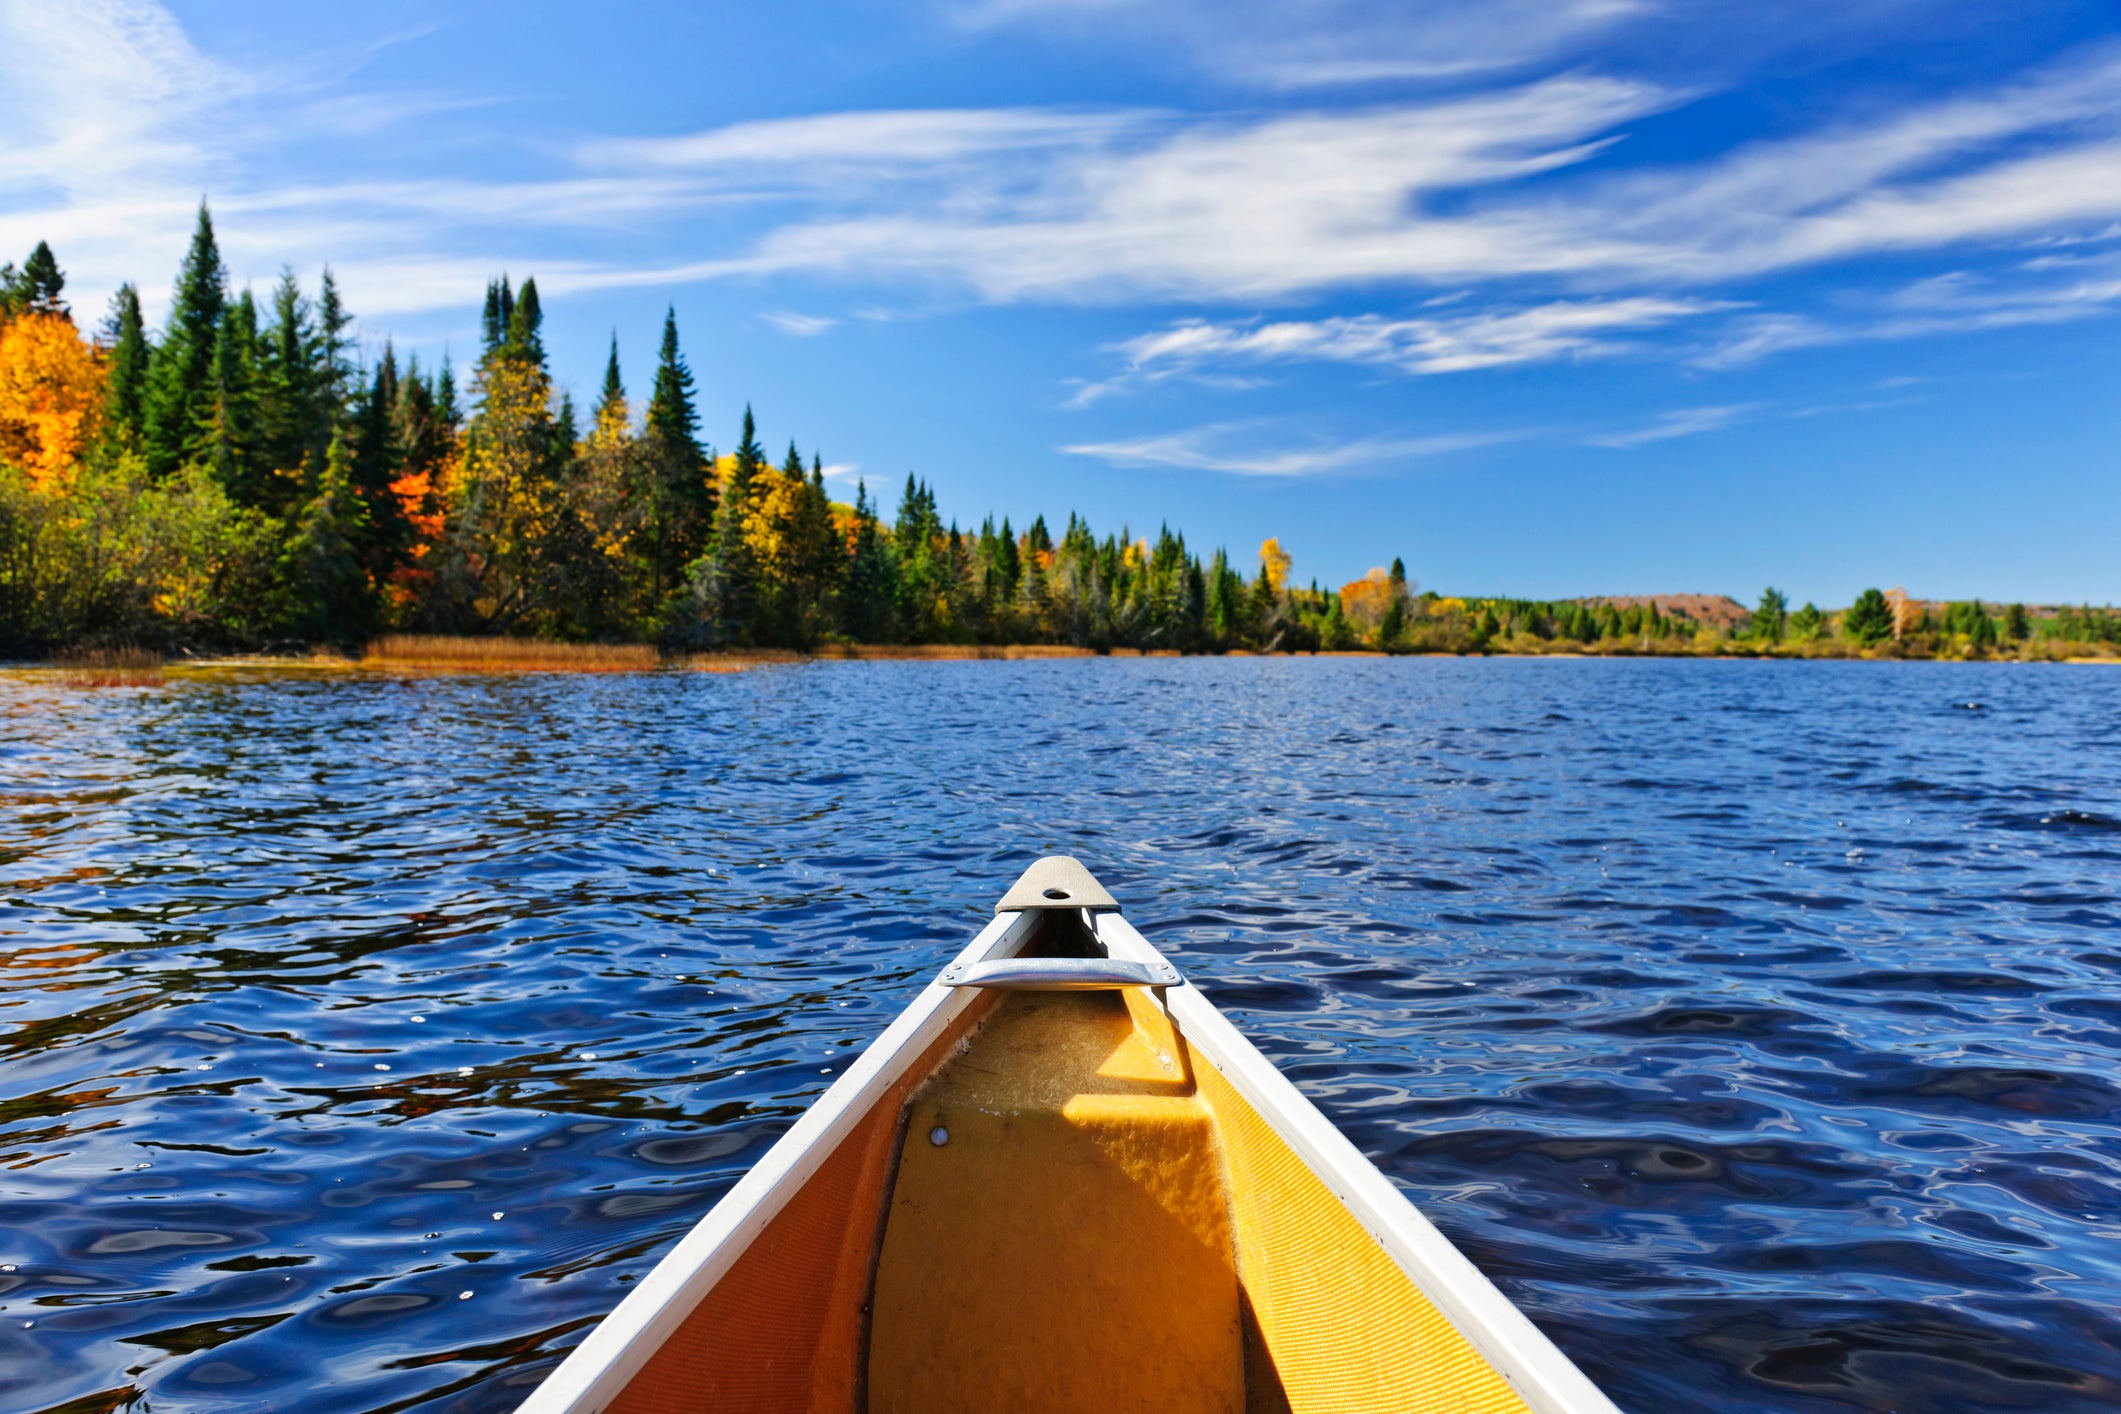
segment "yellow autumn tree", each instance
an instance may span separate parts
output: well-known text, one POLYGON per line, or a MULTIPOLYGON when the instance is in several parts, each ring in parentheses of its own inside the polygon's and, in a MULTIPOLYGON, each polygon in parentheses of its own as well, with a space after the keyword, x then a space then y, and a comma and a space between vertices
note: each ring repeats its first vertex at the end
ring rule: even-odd
POLYGON ((0 325, 0 460, 18 467, 39 490, 63 489, 76 463, 97 435, 106 377, 101 354, 80 337, 71 320, 60 314, 32 312, 0 325))
POLYGON ((1260 550, 1261 572, 1271 591, 1278 593, 1286 588, 1293 558, 1280 546, 1278 538, 1270 537, 1262 543, 1260 550))
POLYGON ((1393 603, 1400 597, 1398 586, 1393 585, 1388 571, 1382 567, 1373 567, 1362 579, 1348 583, 1341 588, 1340 595, 1344 616, 1367 632, 1378 629, 1393 603))

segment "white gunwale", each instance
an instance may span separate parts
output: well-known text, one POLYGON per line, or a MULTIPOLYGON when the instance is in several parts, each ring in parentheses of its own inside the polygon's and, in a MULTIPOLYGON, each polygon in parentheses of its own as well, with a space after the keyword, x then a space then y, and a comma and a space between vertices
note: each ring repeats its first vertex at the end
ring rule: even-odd
MULTIPOLYGON (((1161 988, 1165 1007, 1194 1056, 1209 1063, 1302 1160, 1445 1317, 1538 1414, 1621 1414, 1617 1407, 1411 1203, 1196 987, 1161 988)), ((1165 961, 1164 956, 1118 913, 1091 914, 1097 937, 1110 955, 1145 962, 1165 961)))
MULTIPOLYGON (((1251 1043, 1194 987, 1182 985, 1156 989, 1191 1053, 1214 1068, 1316 1175, 1413 1283, 1537 1414, 1621 1414, 1615 1405, 1518 1309, 1251 1043)), ((531 1394, 517 1414, 600 1414, 885 1093, 979 995, 931 982, 758 1162, 531 1394)), ((1037 930, 1042 909, 998 914, 952 961, 955 968, 1016 955, 1037 930)), ((1168 960, 1117 912, 1075 911, 1110 956, 1155 965, 1168 960)))
MULTIPOLYGON (((931 983, 780 1138, 765 1155, 518 1407, 517 1414, 600 1414, 705 1296, 886 1091, 980 994, 931 983)), ((1015 955, 1038 927, 1038 912, 997 915, 953 960, 962 965, 1015 955)))

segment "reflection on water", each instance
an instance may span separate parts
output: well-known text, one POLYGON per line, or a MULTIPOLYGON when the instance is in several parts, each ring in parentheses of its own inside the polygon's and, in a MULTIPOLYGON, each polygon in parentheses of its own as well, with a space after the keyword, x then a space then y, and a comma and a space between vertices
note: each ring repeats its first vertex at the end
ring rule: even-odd
POLYGON ((728 676, 209 676, 107 685, 30 672, 0 682, 0 1407, 28 1410, 507 1410, 746 1168, 973 930, 1027 859, 1056 849, 1081 855, 1232 1017, 1624 1406, 1637 1410, 2107 1410, 2121 1404, 2121 905, 2121 674, 2095 668, 1626 662, 1150 660, 1124 662, 819 664, 728 676))

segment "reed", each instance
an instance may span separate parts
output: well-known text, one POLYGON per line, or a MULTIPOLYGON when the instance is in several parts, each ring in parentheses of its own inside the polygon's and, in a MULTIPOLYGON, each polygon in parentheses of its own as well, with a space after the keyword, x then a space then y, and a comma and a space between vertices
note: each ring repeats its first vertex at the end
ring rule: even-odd
POLYGON ((71 648, 60 652, 54 660, 57 666, 72 670, 95 672, 145 672, 159 670, 163 665, 162 656, 153 650, 131 646, 110 648, 71 648))
POLYGON ((73 685, 85 687, 151 687, 161 685, 165 679, 162 656, 153 650, 130 646, 94 648, 73 648, 62 651, 53 659, 63 679, 73 685))
POLYGON ((361 661, 379 666, 507 671, 568 671, 601 672, 645 671, 657 667, 660 661, 654 647, 638 644, 577 644, 502 637, 469 637, 403 634, 386 636, 369 644, 361 661))

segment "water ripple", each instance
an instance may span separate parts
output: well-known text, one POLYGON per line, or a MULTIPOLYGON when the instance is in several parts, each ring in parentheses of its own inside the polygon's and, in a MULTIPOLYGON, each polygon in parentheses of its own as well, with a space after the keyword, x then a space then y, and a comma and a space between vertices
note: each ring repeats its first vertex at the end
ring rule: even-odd
POLYGON ((970 933, 1024 862, 1055 849, 1082 855, 1221 1007, 1628 1409, 2105 1411, 2121 1403, 2121 890, 2121 679, 2099 670, 1870 664, 1150 659, 1106 662, 820 664, 733 675, 445 677, 238 673, 107 688, 29 670, 0 677, 0 1404, 50 1414, 134 1408, 506 1411, 714 1203, 970 933))

